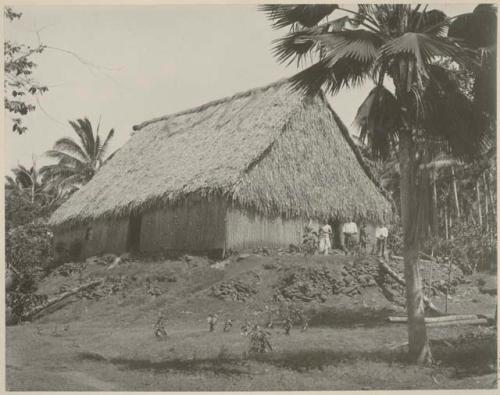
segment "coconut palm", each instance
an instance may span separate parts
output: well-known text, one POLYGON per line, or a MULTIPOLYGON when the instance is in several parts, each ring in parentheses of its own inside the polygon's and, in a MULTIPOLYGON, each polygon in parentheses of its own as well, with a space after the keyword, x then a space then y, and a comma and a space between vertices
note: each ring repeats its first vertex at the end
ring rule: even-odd
POLYGON ((43 167, 41 171, 45 177, 63 193, 72 192, 87 183, 106 162, 113 155, 106 156, 110 141, 114 135, 114 129, 110 130, 102 142, 99 132, 99 122, 95 135, 91 122, 86 118, 68 122, 78 137, 78 141, 70 137, 64 137, 56 141, 52 150, 47 151, 46 155, 59 161, 55 164, 43 167))
MULTIPOLYGON (((463 93, 448 71, 439 65, 437 60, 445 58, 464 68, 478 69, 481 64, 480 52, 472 45, 465 45, 465 41, 447 36, 448 27, 454 21, 439 10, 427 10, 428 6, 405 4, 380 4, 358 5, 356 11, 331 5, 265 5, 261 7, 276 28, 290 27, 290 32, 275 42, 274 53, 280 62, 297 62, 299 68, 312 59, 311 64, 291 78, 293 88, 313 96, 322 88, 334 95, 342 88, 348 88, 361 84, 369 78, 376 84, 357 112, 356 121, 360 128, 360 138, 371 146, 373 153, 383 158, 388 156, 392 149, 397 149, 400 174, 400 199, 404 238, 404 255, 407 298, 409 350, 412 360, 421 363, 431 362, 432 358, 426 332, 422 288, 417 262, 421 237, 428 228, 429 202, 420 196, 429 196, 429 172, 420 165, 430 162, 435 151, 431 142, 439 145, 440 149, 466 159, 481 150, 486 134, 481 122, 484 112, 476 111, 471 101, 463 93), (327 18, 342 10, 347 15, 331 20, 327 18), (387 88, 387 79, 392 83, 392 89, 387 88)), ((488 15, 494 14, 496 22, 496 9, 490 7, 488 15)))
POLYGON ((46 189, 42 182, 42 178, 37 168, 35 160, 33 160, 32 167, 28 168, 20 164, 16 167, 12 169, 13 176, 6 176, 6 183, 5 187, 7 192, 16 193, 18 197, 22 198, 33 204, 39 198, 45 201, 46 189))

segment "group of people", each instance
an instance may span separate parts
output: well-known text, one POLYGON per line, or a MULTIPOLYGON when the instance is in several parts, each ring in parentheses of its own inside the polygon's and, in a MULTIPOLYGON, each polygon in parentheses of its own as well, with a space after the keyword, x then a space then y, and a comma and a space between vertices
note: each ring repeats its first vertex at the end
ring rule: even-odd
MULTIPOLYGON (((342 229, 343 241, 342 248, 346 254, 352 253, 359 239, 359 246, 362 252, 367 253, 368 239, 367 227, 363 224, 360 228, 358 239, 358 228, 356 223, 352 221, 343 224, 342 229)), ((383 224, 379 224, 375 230, 376 245, 372 249, 371 254, 376 253, 377 256, 385 257, 386 244, 387 242, 389 232, 387 227, 383 224)), ((319 252, 327 256, 331 247, 332 227, 328 224, 325 224, 319 228, 319 252)))

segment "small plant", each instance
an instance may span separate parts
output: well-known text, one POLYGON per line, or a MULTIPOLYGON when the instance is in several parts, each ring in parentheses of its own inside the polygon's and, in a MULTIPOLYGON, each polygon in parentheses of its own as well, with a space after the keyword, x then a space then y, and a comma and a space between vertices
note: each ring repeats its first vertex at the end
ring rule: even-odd
POLYGON ((285 327, 284 325, 285 331, 285 335, 290 335, 290 332, 293 326, 293 321, 290 315, 285 318, 285 327))
POLYGON ((252 327, 251 323, 247 320, 245 320, 245 321, 241 327, 241 333, 243 336, 247 336, 249 332, 250 332, 252 327))
POLYGON ((289 335, 292 328, 295 324, 300 324, 302 332, 307 331, 309 324, 309 319, 302 305, 295 303, 287 303, 285 302, 280 305, 279 309, 279 313, 280 317, 284 322, 285 335, 289 335))
POLYGON ((227 319, 224 321, 223 332, 227 332, 230 331, 233 325, 232 321, 231 319, 227 319))
POLYGON ((162 312, 159 312, 157 321, 156 322, 153 326, 154 334, 154 336, 160 340, 165 338, 169 336, 168 335, 165 328, 164 321, 165 320, 164 316, 162 312))
POLYGON ((209 314, 207 321, 209 325, 209 331, 212 332, 215 330, 215 326, 218 320, 218 318, 217 314, 209 314))
POLYGON ((260 354, 265 353, 269 351, 272 351, 272 347, 269 340, 271 333, 263 329, 257 324, 253 324, 248 332, 246 336, 249 337, 249 354, 260 354))

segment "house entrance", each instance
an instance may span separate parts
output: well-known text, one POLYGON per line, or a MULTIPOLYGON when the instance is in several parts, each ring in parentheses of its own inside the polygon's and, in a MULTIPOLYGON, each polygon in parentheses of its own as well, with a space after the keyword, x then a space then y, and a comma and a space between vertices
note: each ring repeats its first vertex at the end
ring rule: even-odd
POLYGON ((141 228, 142 216, 139 214, 131 214, 129 221, 127 240, 127 252, 134 253, 138 253, 140 250, 140 240, 141 228))

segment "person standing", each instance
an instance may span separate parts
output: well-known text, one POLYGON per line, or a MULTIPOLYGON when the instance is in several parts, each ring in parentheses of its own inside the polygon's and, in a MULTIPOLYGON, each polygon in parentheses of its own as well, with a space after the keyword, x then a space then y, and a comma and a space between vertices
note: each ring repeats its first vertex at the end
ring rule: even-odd
POLYGON ((330 225, 329 224, 325 224, 320 228, 319 235, 319 252, 324 254, 322 255, 328 255, 329 251, 331 247, 331 242, 330 237, 332 233, 332 229, 330 225))
POLYGON ((347 255, 353 249, 355 242, 355 238, 357 235, 358 231, 356 223, 352 221, 349 222, 345 223, 342 230, 344 237, 344 251, 345 251, 347 255))
POLYGON ((381 257, 385 257, 385 251, 386 243, 388 236, 388 230, 386 226, 384 225, 380 225, 376 227, 375 231, 375 235, 377 246, 377 250, 376 254, 381 257))

